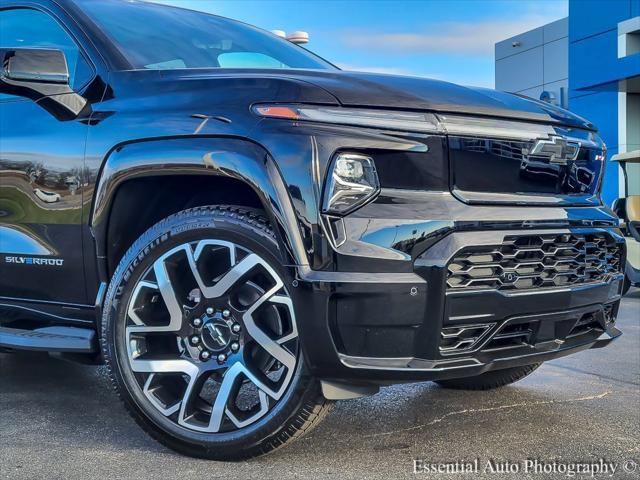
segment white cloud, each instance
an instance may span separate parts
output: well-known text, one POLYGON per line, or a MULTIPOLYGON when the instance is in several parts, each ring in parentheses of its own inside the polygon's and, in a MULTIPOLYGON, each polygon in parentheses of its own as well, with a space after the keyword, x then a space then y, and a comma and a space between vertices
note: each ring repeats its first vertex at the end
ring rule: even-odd
POLYGON ((347 34, 344 38, 347 45, 358 48, 374 49, 404 53, 421 54, 492 55, 494 51, 494 44, 512 36, 541 26, 549 22, 550 18, 540 15, 530 14, 513 21, 448 22, 439 24, 424 32, 364 32, 347 34))

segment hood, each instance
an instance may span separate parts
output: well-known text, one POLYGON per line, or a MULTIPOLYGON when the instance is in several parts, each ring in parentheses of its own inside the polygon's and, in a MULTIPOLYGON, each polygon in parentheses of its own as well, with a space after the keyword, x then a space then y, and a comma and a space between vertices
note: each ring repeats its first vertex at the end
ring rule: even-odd
POLYGON ((344 106, 363 107, 374 107, 432 111, 497 117, 549 123, 579 128, 595 129, 590 122, 568 111, 547 103, 516 95, 484 88, 460 86, 449 82, 422 78, 382 74, 339 71, 310 71, 292 70, 279 72, 278 76, 309 82, 329 92, 344 106))
POLYGON ((590 122, 568 111, 544 102, 514 94, 476 87, 466 87, 443 81, 415 77, 334 70, 212 69, 185 70, 134 72, 129 75, 158 75, 173 93, 182 90, 189 92, 196 88, 219 92, 225 91, 225 98, 239 100, 232 93, 238 94, 255 102, 288 102, 334 104, 352 107, 386 108, 484 116, 552 124, 575 128, 596 130, 590 122))

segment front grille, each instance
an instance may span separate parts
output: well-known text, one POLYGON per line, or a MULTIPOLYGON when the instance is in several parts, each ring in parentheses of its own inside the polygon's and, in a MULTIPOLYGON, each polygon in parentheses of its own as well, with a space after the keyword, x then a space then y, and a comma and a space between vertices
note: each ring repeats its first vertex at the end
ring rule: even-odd
POLYGON ((461 149, 475 153, 488 154, 513 160, 522 161, 524 157, 524 152, 531 149, 533 142, 526 142, 507 141, 470 138, 460 138, 461 149))
POLYGON ((534 140, 525 141, 489 138, 477 138, 449 136, 450 179, 454 194, 466 202, 475 203, 497 203, 510 202, 513 195, 517 195, 521 204, 535 204, 546 203, 552 198, 560 204, 585 205, 593 205, 598 202, 595 198, 604 167, 601 157, 603 150, 597 145, 588 146, 588 141, 578 149, 577 156, 570 155, 570 147, 575 147, 570 140, 565 146, 560 136, 549 142, 554 144, 553 149, 562 149, 563 159, 552 157, 550 150, 533 154, 537 146, 543 147, 534 140))
POLYGON ((534 347, 554 342, 561 345, 570 340, 575 340, 586 336, 597 337, 606 329, 606 312, 613 305, 606 305, 602 310, 598 309, 582 313, 578 316, 571 318, 572 314, 566 319, 553 320, 553 319, 523 321, 514 323, 508 321, 503 324, 482 347, 482 351, 493 351, 524 347, 534 347))
POLYGON ((440 354, 443 356, 469 353, 473 351, 492 352, 521 348, 556 349, 568 342, 573 343, 599 337, 616 319, 616 303, 603 304, 560 312, 510 318, 500 323, 460 325, 453 327, 443 327, 441 331, 440 346, 440 354))
POLYGON ((538 322, 524 322, 526 323, 506 324, 489 340, 482 350, 496 350, 526 346, 531 346, 533 337, 538 328, 538 322))
POLYGON ((576 233, 512 236, 506 236, 501 245, 467 247, 457 252, 448 266, 447 286, 449 290, 478 289, 521 290, 535 288, 566 286, 605 281, 611 276, 621 271, 621 248, 612 237, 604 233, 576 233))

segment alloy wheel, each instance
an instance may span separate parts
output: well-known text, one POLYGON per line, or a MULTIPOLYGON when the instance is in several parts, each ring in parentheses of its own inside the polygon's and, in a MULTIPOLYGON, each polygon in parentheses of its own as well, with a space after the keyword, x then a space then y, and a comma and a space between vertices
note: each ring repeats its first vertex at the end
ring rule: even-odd
POLYGON ((128 364, 145 398, 163 415, 186 429, 207 433, 227 432, 247 427, 264 417, 283 396, 291 382, 298 361, 299 349, 298 333, 292 301, 279 274, 259 255, 235 243, 219 240, 202 240, 182 244, 165 253, 148 267, 135 284, 127 309, 125 336, 128 364))

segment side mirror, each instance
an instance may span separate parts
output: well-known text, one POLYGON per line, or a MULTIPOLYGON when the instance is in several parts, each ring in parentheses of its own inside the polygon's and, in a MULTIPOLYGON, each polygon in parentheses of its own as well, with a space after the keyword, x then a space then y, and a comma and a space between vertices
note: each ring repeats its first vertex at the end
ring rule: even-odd
POLYGON ((87 106, 87 101, 72 90, 69 84, 69 71, 64 53, 60 50, 52 49, 17 48, 13 49, 0 49, 0 59, 2 67, 0 71, 0 93, 14 95, 29 98, 36 102, 60 120, 69 120, 77 118, 87 106))
POLYGON ((4 77, 9 80, 26 83, 64 85, 69 86, 69 75, 68 68, 65 56, 63 52, 59 50, 47 49, 15 49, 13 53, 5 56, 4 69, 4 77))

